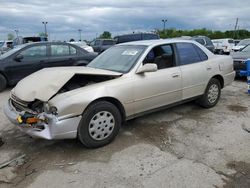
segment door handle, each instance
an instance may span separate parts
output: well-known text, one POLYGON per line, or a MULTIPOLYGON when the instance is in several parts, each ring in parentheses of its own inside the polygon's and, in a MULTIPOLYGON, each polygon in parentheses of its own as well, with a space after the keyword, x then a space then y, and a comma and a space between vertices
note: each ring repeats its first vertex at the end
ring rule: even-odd
POLYGON ((211 70, 213 68, 211 67, 207 67, 207 70, 211 70))
POLYGON ((177 73, 173 73, 172 76, 174 78, 176 78, 180 76, 181 75, 177 73))

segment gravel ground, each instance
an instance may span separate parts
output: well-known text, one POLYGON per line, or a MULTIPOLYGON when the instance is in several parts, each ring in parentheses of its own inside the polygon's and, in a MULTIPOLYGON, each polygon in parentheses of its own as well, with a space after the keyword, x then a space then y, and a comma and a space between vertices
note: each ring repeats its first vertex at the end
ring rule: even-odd
MULTIPOLYGON (((50 141, 34 139, 22 133, 7 120, 1 109, 0 116, 0 164, 20 156, 17 160, 0 169, 0 187, 6 188, 13 187, 42 187, 72 187, 150 187, 154 188, 169 187, 179 188, 186 187, 192 188, 237 187, 250 187, 250 104, 250 97, 246 93, 246 83, 242 80, 237 80, 230 86, 223 89, 220 101, 217 106, 211 109, 203 109, 192 102, 129 121, 123 127, 115 141, 106 147, 92 150, 85 148, 75 140, 50 141)), ((0 107, 8 100, 9 90, 0 94, 0 107)))

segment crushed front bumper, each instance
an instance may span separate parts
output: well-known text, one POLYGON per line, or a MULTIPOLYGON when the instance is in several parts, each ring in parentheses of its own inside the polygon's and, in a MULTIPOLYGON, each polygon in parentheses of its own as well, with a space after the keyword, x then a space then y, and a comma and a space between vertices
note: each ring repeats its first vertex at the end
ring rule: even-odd
POLYGON ((59 120, 56 116, 49 114, 44 114, 47 120, 47 123, 43 122, 42 122, 38 124, 44 128, 41 129, 36 127, 36 125, 33 126, 28 124, 24 124, 24 123, 20 124, 17 119, 21 114, 21 112, 17 112, 9 100, 8 102, 4 107, 4 112, 8 119, 14 124, 22 131, 31 136, 37 138, 42 138, 50 140, 55 139, 73 139, 77 137, 77 128, 79 123, 81 119, 81 116, 78 116, 61 120, 59 120))

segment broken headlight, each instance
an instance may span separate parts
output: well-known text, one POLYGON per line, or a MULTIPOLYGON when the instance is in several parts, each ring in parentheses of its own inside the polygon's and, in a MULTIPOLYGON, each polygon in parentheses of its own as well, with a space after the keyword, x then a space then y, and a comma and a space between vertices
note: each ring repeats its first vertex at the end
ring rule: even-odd
POLYGON ((47 104, 46 102, 44 105, 44 112, 48 113, 49 114, 57 115, 58 114, 57 109, 55 106, 49 106, 48 102, 47 104))

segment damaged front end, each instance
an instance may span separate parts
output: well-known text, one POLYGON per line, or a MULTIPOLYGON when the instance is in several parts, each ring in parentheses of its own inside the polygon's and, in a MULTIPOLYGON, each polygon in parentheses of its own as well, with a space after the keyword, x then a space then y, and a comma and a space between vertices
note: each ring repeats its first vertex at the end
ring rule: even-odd
POLYGON ((74 117, 63 120, 58 120, 57 115, 57 111, 56 107, 47 105, 47 103, 37 100, 30 102, 23 101, 14 95, 12 94, 7 104, 4 108, 5 114, 12 123, 16 125, 22 131, 33 137, 48 139, 49 140, 53 139, 76 138, 76 130, 81 118, 81 116, 74 117))
POLYGON ((53 99, 57 96, 62 95, 67 92, 69 96, 71 91, 83 88, 83 87, 114 79, 121 76, 123 74, 105 70, 95 69, 86 67, 82 68, 76 67, 66 68, 62 67, 60 68, 56 68, 44 69, 32 74, 20 81, 12 91, 10 98, 4 108, 5 114, 11 122, 24 132, 33 137, 36 137, 48 139, 67 139, 76 138, 77 134, 77 128, 81 119, 81 112, 80 110, 75 113, 75 106, 79 106, 82 104, 73 103, 74 100, 64 103, 66 99, 62 97, 54 106, 51 101, 53 99), (34 87, 29 87, 37 85, 38 82, 40 86, 34 87))

